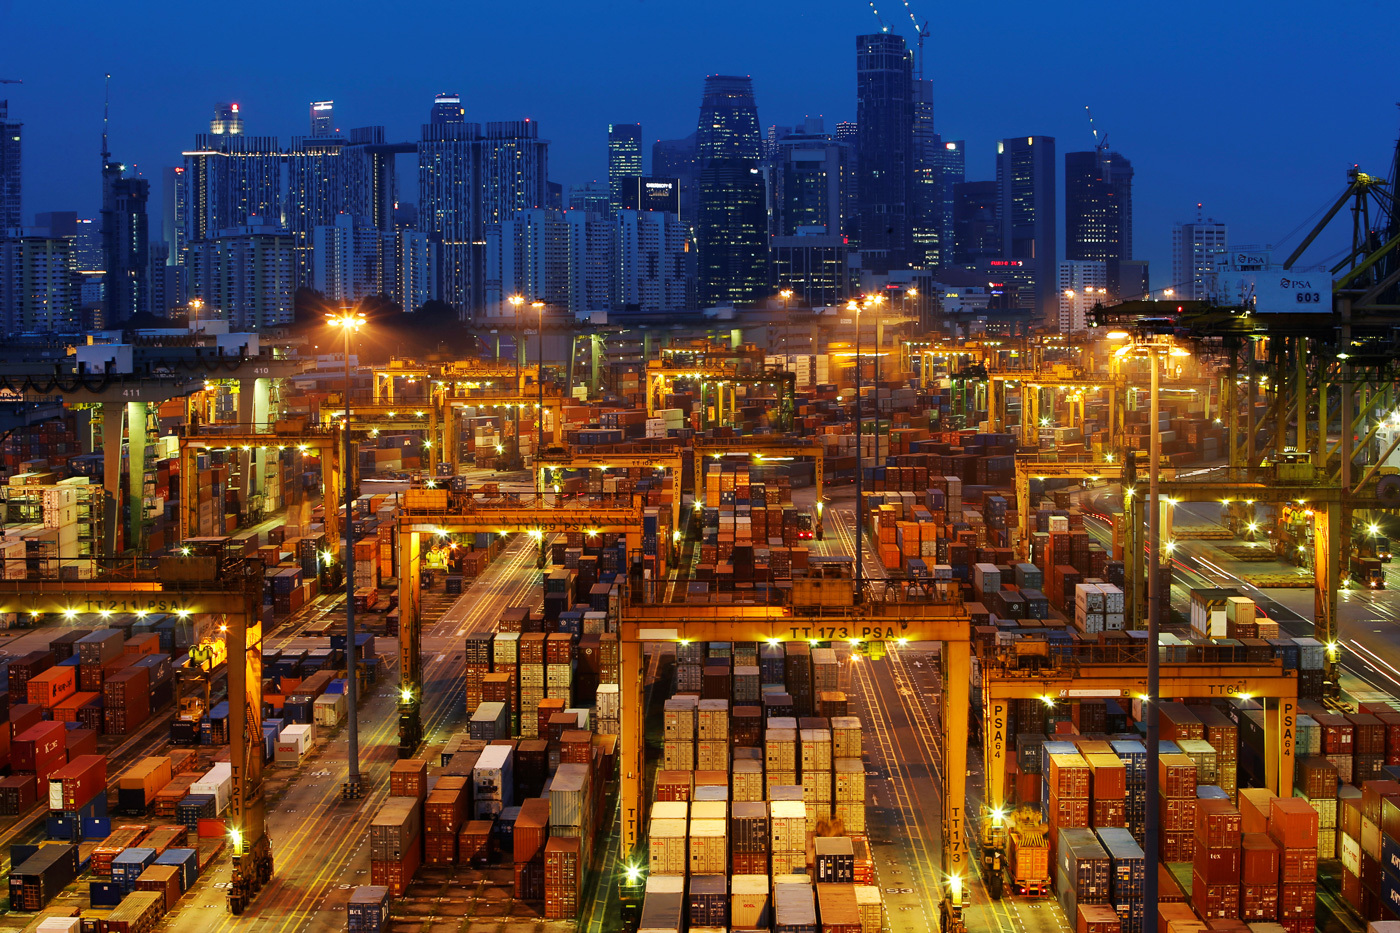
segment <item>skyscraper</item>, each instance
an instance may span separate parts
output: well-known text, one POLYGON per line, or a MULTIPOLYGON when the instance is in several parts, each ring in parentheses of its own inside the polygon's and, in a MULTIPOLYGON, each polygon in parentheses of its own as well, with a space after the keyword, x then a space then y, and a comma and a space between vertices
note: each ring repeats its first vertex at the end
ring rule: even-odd
POLYGON ((649 312, 681 311, 687 307, 687 230, 671 212, 622 210, 615 217, 615 306, 649 312))
POLYGON ((218 236, 222 230, 245 226, 252 216, 273 219, 280 217, 282 205, 282 153, 276 136, 248 136, 243 134, 243 120, 237 104, 218 104, 209 132, 196 135, 193 149, 185 153, 185 244, 218 236))
POLYGON ((1058 321, 1058 303, 1056 294, 1057 268, 1055 141, 1053 137, 1027 136, 1004 139, 998 143, 997 175, 1003 258, 1024 261, 1035 281, 1034 307, 1043 322, 1052 326, 1058 321))
POLYGON ((698 171, 697 132, 682 139, 674 140, 658 140, 652 146, 652 174, 659 177, 673 177, 679 179, 680 189, 681 217, 688 226, 694 224, 698 211, 698 171))
POLYGON ((183 262, 183 250, 186 234, 186 198, 188 191, 185 182, 186 169, 182 166, 171 166, 164 169, 162 175, 162 215, 161 238, 167 247, 167 264, 178 265, 183 262))
POLYGON ((210 133, 214 135, 241 135, 243 131, 243 121, 239 105, 235 103, 227 103, 221 102, 216 105, 215 115, 211 121, 210 133))
POLYGON ((387 293, 384 273, 385 237, 393 237, 377 230, 363 218, 343 213, 335 217, 333 224, 315 226, 311 237, 313 264, 311 286, 331 300, 338 302, 355 302, 367 297, 387 293))
POLYGON ((948 261, 944 255, 946 246, 942 238, 944 181, 939 153, 942 142, 934 127, 933 81, 926 79, 913 79, 913 196, 911 222, 911 249, 909 260, 912 265, 935 271, 948 261))
POLYGON ((366 218, 371 214, 368 198, 357 198, 358 193, 369 194, 366 189, 353 187, 345 137, 337 135, 294 137, 286 158, 288 187, 286 206, 286 227, 293 234, 297 270, 296 283, 298 287, 313 285, 313 231, 321 227, 333 227, 342 213, 366 218))
POLYGON ((1218 258, 1228 251, 1227 226, 1198 216, 1194 223, 1177 224, 1173 229, 1172 242, 1172 286, 1176 298, 1187 300, 1201 300, 1211 297, 1218 258))
POLYGON ((844 227, 844 190, 849 178, 849 147, 821 133, 819 119, 812 127, 804 127, 804 132, 789 135, 778 141, 773 155, 766 164, 770 202, 770 236, 796 236, 800 232, 840 235, 844 227))
POLYGON ((569 299, 569 248, 570 230, 561 213, 540 208, 519 211, 508 219, 487 224, 485 228, 485 316, 490 319, 522 319, 529 323, 535 316, 528 304, 539 300, 557 309, 566 307, 569 299), (508 301, 514 294, 523 297, 528 307, 518 308, 508 301))
POLYGON ((102 160, 102 193, 101 234, 104 259, 103 308, 104 327, 119 327, 135 314, 148 309, 148 228, 147 205, 150 183, 144 179, 126 176, 124 165, 113 160, 107 149, 107 134, 104 126, 102 160))
POLYGON ((612 300, 614 264, 614 220, 602 213, 571 211, 564 215, 568 228, 568 288, 567 307, 569 312, 575 315, 610 309, 612 300))
POLYGON ((592 180, 579 185, 570 186, 568 197, 568 211, 579 210, 604 214, 608 213, 610 194, 609 187, 606 183, 596 180, 592 180))
POLYGON ((942 197, 942 224, 939 232, 941 256, 944 264, 949 266, 953 261, 952 254, 955 248, 953 229, 955 187, 965 181, 965 142, 961 140, 945 140, 940 136, 934 150, 934 161, 939 172, 942 197))
POLYGON ((611 212, 620 209, 625 179, 642 175, 641 134, 641 125, 637 123, 610 124, 608 131, 608 177, 610 193, 609 205, 611 212))
POLYGON ((681 184, 679 179, 654 176, 638 176, 625 179, 620 205, 620 209, 638 211, 660 211, 675 214, 678 218, 682 215, 681 200, 681 184))
POLYGON ((321 136, 327 136, 335 134, 334 121, 334 103, 330 100, 310 102, 310 135, 314 137, 321 136))
POLYGON ((755 302, 766 296, 767 221, 763 179, 758 166, 762 148, 751 77, 711 75, 706 78, 697 131, 700 200, 697 232, 700 272, 700 301, 706 304, 755 302))
POLYGON ((1107 263, 1096 260, 1065 260, 1058 263, 1058 333, 1065 334, 1084 332, 1088 325, 1088 312, 1097 304, 1109 304, 1107 263))
POLYGON ((0 100, 0 236, 5 230, 22 226, 21 199, 21 149, 22 123, 8 119, 8 101, 0 100))
POLYGON ((74 315, 77 305, 75 267, 72 238, 58 235, 17 235, 9 238, 0 229, 0 335, 10 337, 24 333, 75 332, 74 315))
POLYGON ((1132 188, 1133 170, 1130 162, 1119 153, 1098 149, 1093 151, 1065 153, 1066 226, 1065 257, 1070 260, 1098 261, 1106 264, 1109 290, 1115 298, 1124 295, 1119 264, 1132 258, 1132 188))
POLYGON ((1000 256, 1002 239, 998 215, 998 184, 993 181, 962 182, 953 186, 953 243, 952 263, 958 265, 973 264, 1000 256))
POLYGON ((436 125, 459 124, 464 123, 465 111, 461 104, 460 95, 455 93, 444 93, 436 95, 430 115, 429 124, 436 125))
POLYGON ((915 146, 914 137, 915 109, 912 72, 913 57, 901 36, 884 32, 856 37, 857 114, 857 162, 858 242, 864 268, 878 273, 907 266, 912 254, 911 230, 915 217, 914 200, 915 146))

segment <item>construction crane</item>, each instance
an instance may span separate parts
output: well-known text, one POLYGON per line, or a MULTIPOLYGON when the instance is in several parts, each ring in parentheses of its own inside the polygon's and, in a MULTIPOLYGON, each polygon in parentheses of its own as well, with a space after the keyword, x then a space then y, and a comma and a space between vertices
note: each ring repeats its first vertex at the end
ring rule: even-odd
POLYGON ((869 0, 869 6, 872 12, 875 16, 880 25, 882 34, 889 32, 889 27, 879 13, 875 5, 874 0, 869 0))
POLYGON ((924 76, 923 70, 924 60, 924 42, 931 34, 929 28, 929 21, 925 20, 921 27, 913 12, 908 0, 904 0, 904 5, 915 28, 918 44, 917 73, 917 79, 922 80, 924 76))
POLYGON ((0 78, 0 84, 22 84, 24 83, 22 79, 6 79, 0 78))
POLYGON ((1107 149, 1108 145, 1108 134, 1105 132, 1101 137, 1095 125, 1090 106, 1085 107, 1089 122, 1091 131, 1095 142, 1094 147, 1096 153, 1101 161, 1107 149))

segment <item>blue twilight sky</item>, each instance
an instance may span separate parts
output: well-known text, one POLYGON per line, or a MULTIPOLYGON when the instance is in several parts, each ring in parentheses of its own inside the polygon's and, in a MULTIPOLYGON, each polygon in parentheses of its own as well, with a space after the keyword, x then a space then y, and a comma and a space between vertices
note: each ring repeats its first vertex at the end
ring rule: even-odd
MULTIPOLYGON (((436 91, 459 91, 471 121, 535 118, 551 142, 551 178, 566 185, 604 177, 608 122, 642 122, 649 168, 649 141, 686 135, 694 128, 705 73, 752 74, 762 126, 821 113, 829 125, 855 118, 854 36, 879 29, 866 0, 662 0, 466 2, 230 2, 40 3, 0 0, 0 78, 23 78, 24 85, 0 85, 12 118, 24 121, 24 212, 71 210, 96 215, 103 72, 112 72, 112 152, 153 180, 153 231, 159 220, 160 174, 207 124, 216 100, 239 101, 249 134, 305 134, 309 100, 334 98, 339 128, 383 123, 392 139, 415 139, 436 91)), ((936 128, 946 137, 968 141, 968 179, 993 178, 996 139, 1040 133, 1057 137, 1057 156, 1092 146, 1084 106, 1136 169, 1134 204, 1137 257, 1151 260, 1154 287, 1170 285, 1170 225, 1203 213, 1229 224, 1232 245, 1279 242, 1343 189, 1348 165, 1387 175, 1399 119, 1393 0, 1336 0, 1329 2, 1215 0, 958 3, 909 0, 915 15, 930 22, 926 74, 936 80, 936 128)), ((913 28, 902 0, 875 0, 883 17, 912 42, 913 28)), ((1335 238, 1308 254, 1320 259, 1340 248, 1335 238)), ((400 184, 401 198, 416 200, 416 185, 400 184)), ((1062 178, 1058 225, 1063 249, 1062 178)))

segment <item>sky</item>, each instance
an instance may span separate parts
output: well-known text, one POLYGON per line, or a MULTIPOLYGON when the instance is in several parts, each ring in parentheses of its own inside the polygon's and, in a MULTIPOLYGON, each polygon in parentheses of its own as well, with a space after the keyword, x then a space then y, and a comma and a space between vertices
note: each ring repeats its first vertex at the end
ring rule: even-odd
MULTIPOLYGON (((469 122, 534 118, 550 143, 550 176, 566 186, 605 176, 607 123, 641 122, 648 166, 650 141, 693 132, 705 74, 752 74, 761 125, 791 125, 809 113, 825 116, 828 128, 855 117, 854 37, 881 28, 866 0, 651 0, 468 2, 202 3, 139 0, 120 9, 86 0, 43 4, 0 0, 1 77, 24 81, 0 86, 12 118, 24 121, 24 213, 69 209, 96 216, 104 72, 112 73, 110 150, 153 182, 152 228, 159 224, 160 175, 207 125, 216 101, 239 102, 248 134, 305 134, 310 100, 334 98, 339 128, 382 123, 393 140, 415 140, 437 91, 461 92, 469 122)), ((884 21, 914 43, 911 14, 930 25, 923 70, 935 83, 936 128, 945 138, 967 140, 969 180, 994 178, 996 140, 1021 135, 1054 135, 1061 174, 1063 153, 1092 148, 1087 104, 1100 131, 1134 166, 1135 257, 1151 261, 1153 287, 1169 285, 1171 227, 1200 214, 1229 224, 1231 245, 1297 244, 1309 223, 1345 188, 1348 166, 1388 176, 1400 118, 1393 69, 1396 37, 1371 40, 1366 23, 1388 31, 1395 0, 1122 2, 1005 0, 999 4, 874 0, 884 21)), ((1341 224, 1307 255, 1322 260, 1346 244, 1341 224)), ((409 170, 400 191, 403 200, 416 200, 409 170)), ((1063 249, 1063 182, 1060 178, 1058 230, 1063 249)))

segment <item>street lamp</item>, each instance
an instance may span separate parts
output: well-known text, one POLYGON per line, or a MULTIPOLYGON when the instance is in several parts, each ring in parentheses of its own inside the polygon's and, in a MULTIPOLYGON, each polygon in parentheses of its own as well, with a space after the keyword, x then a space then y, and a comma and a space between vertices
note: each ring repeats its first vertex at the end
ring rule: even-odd
POLYGON ((199 312, 202 308, 205 302, 200 298, 197 297, 190 300, 189 304, 192 311, 194 312, 193 317, 193 330, 197 330, 199 312))
MULTIPOLYGON (((347 715, 348 754, 346 783, 343 788, 343 796, 351 799, 361 797, 362 781, 358 766, 357 677, 354 606, 353 522, 352 511, 354 492, 349 481, 344 479, 344 541, 343 570, 345 574, 346 613, 347 715)), ((340 328, 344 338, 345 379, 344 462, 341 475, 348 478, 350 467, 354 464, 351 436, 351 397, 350 340, 367 322, 362 312, 344 309, 340 316, 327 316, 331 326, 340 328)))
POLYGON ((854 300, 850 300, 847 305, 847 310, 853 313, 856 333, 855 380, 855 400, 856 470, 856 501, 855 506, 856 526, 856 544, 854 598, 858 605, 862 600, 863 509, 862 483, 863 452, 861 382, 861 349, 860 304, 854 300))
MULTIPOLYGON (((520 394, 523 390, 522 363, 522 350, 520 338, 520 310, 525 300, 523 296, 516 294, 506 299, 512 307, 516 326, 515 348, 516 352, 516 395, 520 394)), ((519 432, 520 428, 518 407, 515 414, 513 456, 512 469, 518 469, 522 464, 519 432)))
POLYGON ((782 346, 784 361, 783 367, 785 371, 788 369, 788 350, 787 346, 788 334, 790 327, 790 313, 789 302, 793 295, 793 291, 789 288, 780 290, 779 295, 783 299, 784 315, 784 325, 782 341, 782 346))

